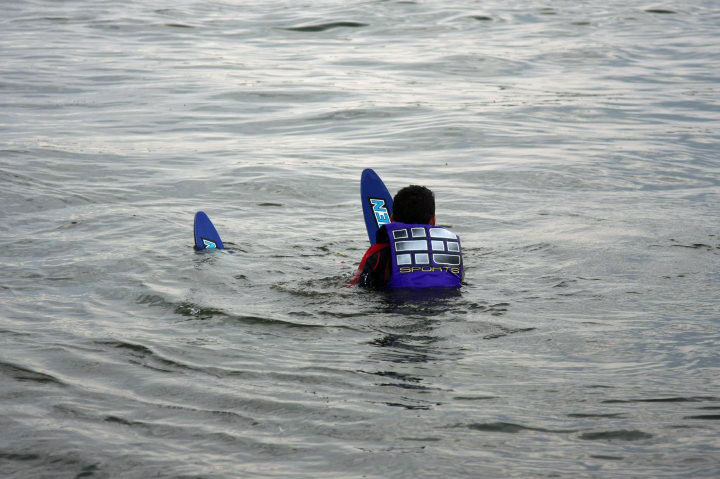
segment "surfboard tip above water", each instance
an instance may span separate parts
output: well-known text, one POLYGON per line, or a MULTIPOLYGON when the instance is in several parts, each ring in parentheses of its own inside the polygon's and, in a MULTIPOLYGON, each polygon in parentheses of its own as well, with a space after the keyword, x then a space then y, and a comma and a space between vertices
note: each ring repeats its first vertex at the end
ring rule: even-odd
POLYGON ((370 168, 367 168, 362 171, 360 184, 362 207, 367 231, 371 244, 375 244, 377 231, 384 224, 389 223, 393 205, 392 197, 384 183, 374 170, 370 168))
POLYGON ((224 249, 224 245, 218 232, 206 213, 202 211, 195 212, 194 223, 194 247, 196 251, 199 251, 207 249, 224 249))

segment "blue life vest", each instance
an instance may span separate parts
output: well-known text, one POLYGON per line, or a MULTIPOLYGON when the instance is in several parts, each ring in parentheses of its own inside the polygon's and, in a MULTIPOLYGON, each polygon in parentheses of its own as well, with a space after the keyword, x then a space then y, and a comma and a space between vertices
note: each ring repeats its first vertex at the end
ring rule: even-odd
POLYGON ((463 277, 463 262, 459 236, 444 228, 435 226, 419 224, 408 224, 394 222, 383 225, 388 234, 391 250, 392 271, 387 287, 391 289, 402 288, 459 288, 463 277))

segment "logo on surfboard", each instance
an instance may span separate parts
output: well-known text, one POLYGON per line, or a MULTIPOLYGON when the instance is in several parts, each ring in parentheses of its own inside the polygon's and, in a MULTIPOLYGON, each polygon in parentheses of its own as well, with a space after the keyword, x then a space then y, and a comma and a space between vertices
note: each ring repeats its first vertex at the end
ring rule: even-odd
POLYGON ((206 249, 218 248, 216 243, 211 241, 204 238, 202 238, 202 241, 206 249))
POLYGON ((390 223, 390 217, 387 210, 384 199, 380 199, 370 198, 369 200, 372 206, 372 208, 375 218, 378 227, 385 224, 390 223))

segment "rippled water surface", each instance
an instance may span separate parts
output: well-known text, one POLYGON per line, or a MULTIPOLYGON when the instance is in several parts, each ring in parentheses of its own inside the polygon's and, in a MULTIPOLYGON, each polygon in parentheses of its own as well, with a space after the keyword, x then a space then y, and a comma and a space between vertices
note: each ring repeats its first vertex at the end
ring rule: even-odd
POLYGON ((0 266, 0 476, 11 478, 442 478, 615 477, 712 478, 720 476, 720 214, 720 10, 716 1, 436 1, 108 2, 4 1, 0 30, 0 266), (457 295, 381 294, 344 287, 367 245, 358 196, 360 171, 373 167, 393 191, 413 182, 436 192, 439 222, 461 234, 466 253, 466 283, 457 295), (226 243, 227 251, 193 252, 192 217, 198 209, 210 214, 226 243))

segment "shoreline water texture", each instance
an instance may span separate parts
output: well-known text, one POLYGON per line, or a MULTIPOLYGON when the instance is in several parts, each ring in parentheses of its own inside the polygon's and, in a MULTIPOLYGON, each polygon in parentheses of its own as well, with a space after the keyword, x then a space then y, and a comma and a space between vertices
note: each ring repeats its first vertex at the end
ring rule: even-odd
POLYGON ((144 0, 117 3, 33 0, 4 5, 0 28, 0 190, 3 247, 0 251, 0 476, 11 478, 544 478, 714 478, 720 476, 720 232, 719 228, 720 10, 715 2, 421 1, 175 2, 170 6, 144 0), (458 294, 432 295, 376 293, 344 287, 368 245, 358 199, 360 171, 375 168, 393 193, 410 183, 428 186, 436 192, 438 221, 462 236, 467 280, 458 294), (198 209, 209 213, 225 242, 226 251, 193 252, 192 217, 198 209))

